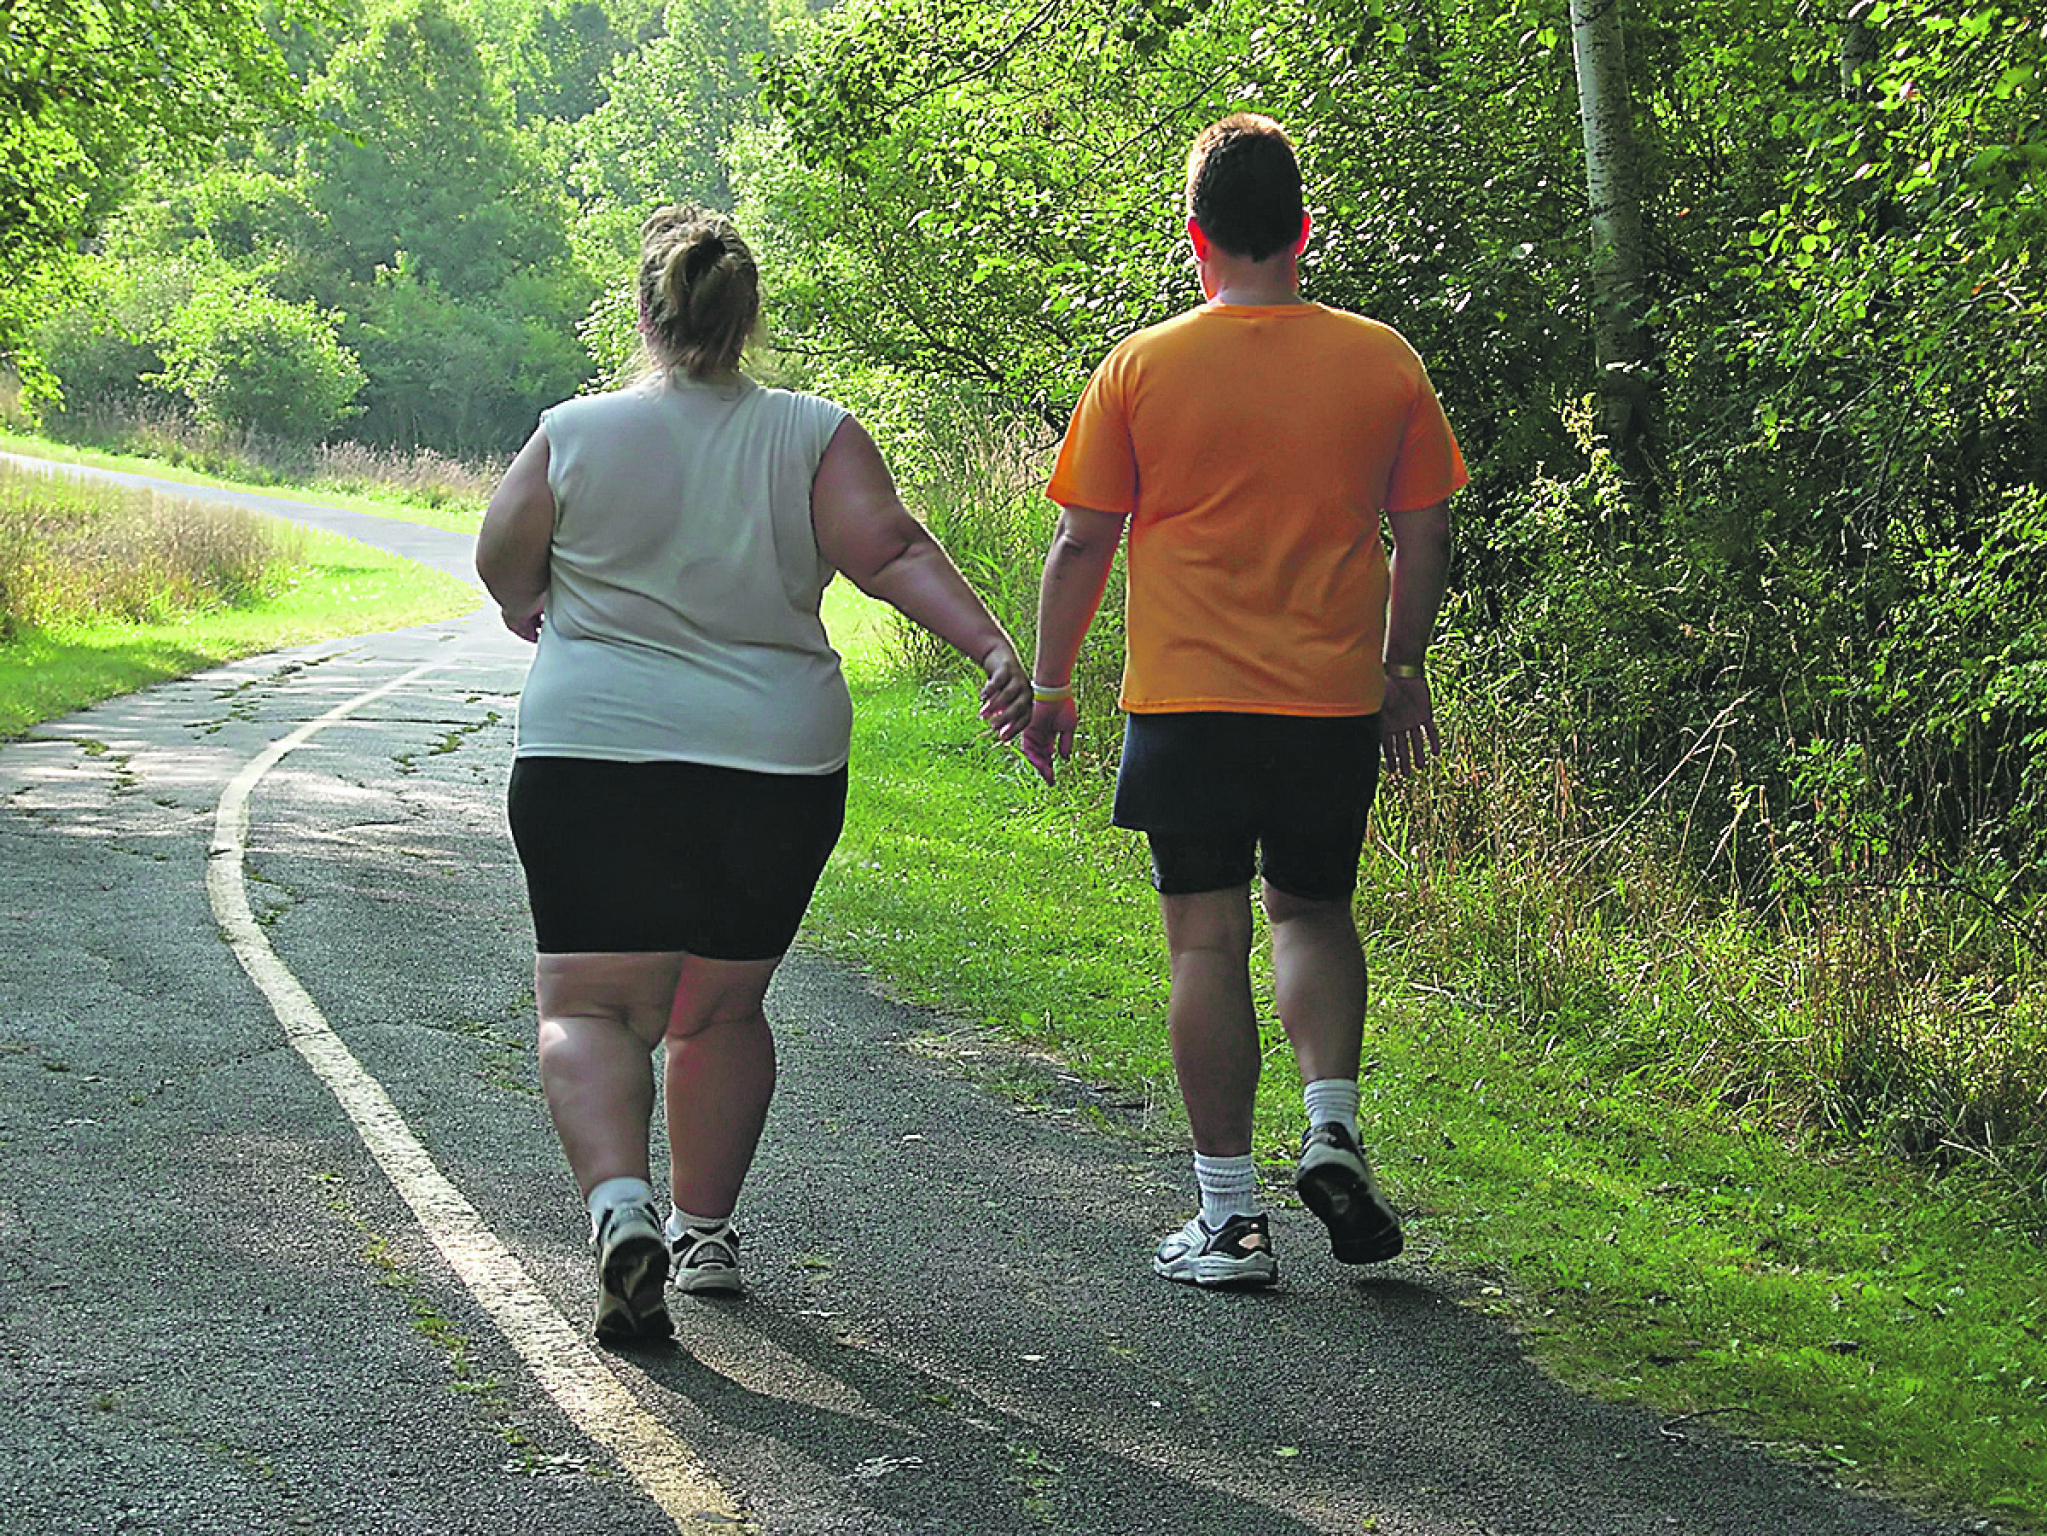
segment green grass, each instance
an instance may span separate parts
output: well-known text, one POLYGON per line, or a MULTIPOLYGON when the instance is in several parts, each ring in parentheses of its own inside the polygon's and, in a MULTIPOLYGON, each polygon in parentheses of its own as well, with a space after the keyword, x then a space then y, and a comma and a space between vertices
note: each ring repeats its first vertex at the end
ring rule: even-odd
MULTIPOLYGON (((1375 984, 1363 1113, 1385 1180, 1412 1220, 1412 1250, 1467 1280, 1471 1301, 1515 1325, 1547 1368, 1583 1389, 1651 1406, 1683 1433, 1725 1433, 1823 1463, 1846 1481, 1984 1510, 2017 1530, 2047 1524, 2047 1318, 2038 1205, 1977 1160, 1936 1173, 1803 1125, 1696 1089, 1675 1065, 1585 1022, 1635 1005, 1578 985, 1584 972, 1539 965, 1476 980, 1452 938, 1424 944, 1401 924, 1430 852, 1381 843, 1367 858, 1359 897, 1375 984), (1532 1013, 1517 987, 1544 994, 1532 1013)), ((871 969, 897 994, 1046 1051, 1146 1106, 1148 1134, 1185 1142, 1164 1032, 1164 953, 1140 841, 1107 827, 1108 779, 1098 771, 1046 792, 1015 755, 984 742, 967 685, 890 681, 886 631, 864 617, 858 642, 845 638, 858 600, 836 595, 831 611, 856 693, 854 768, 846 832, 810 912, 808 940, 871 969)), ((1268 1068, 1259 1103, 1258 1152, 1280 1173, 1290 1164, 1299 1121, 1298 1077, 1263 996, 1268 1068)), ((1429 887, 1429 924, 1492 921, 1500 896, 1475 858, 1429 887)), ((1697 1015, 1673 1040, 1712 1035, 1712 999, 1661 995, 1643 1005, 1660 1020, 1681 1009, 1697 1015)), ((1715 973, 1768 958, 1757 935, 1733 934, 1715 973)), ((1609 963, 1625 970, 1628 951, 1617 931, 1609 963)), ((1386 820, 1398 830, 1404 808, 1392 797, 1386 820)))
POLYGON ((251 654, 348 635, 410 626, 458 616, 478 606, 477 593, 457 579, 339 536, 307 530, 301 563, 284 589, 249 606, 203 610, 164 623, 73 623, 20 633, 0 646, 0 737, 16 735, 39 721, 59 717, 107 698, 251 654))
POLYGON ((0 452, 112 470, 211 488, 248 490, 266 496, 392 518, 472 534, 479 528, 483 509, 481 499, 431 502, 407 496, 398 489, 343 489, 274 484, 254 484, 156 460, 71 444, 17 431, 0 429, 0 452))

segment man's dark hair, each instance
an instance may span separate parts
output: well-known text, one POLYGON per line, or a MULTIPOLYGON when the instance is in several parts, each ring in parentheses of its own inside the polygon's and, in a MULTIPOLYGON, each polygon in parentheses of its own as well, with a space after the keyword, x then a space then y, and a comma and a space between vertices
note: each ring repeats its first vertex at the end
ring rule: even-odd
POLYGON ((1294 244, 1300 235, 1303 211, 1299 166, 1290 139, 1272 118, 1248 112, 1234 114, 1202 130, 1189 153, 1186 189, 1187 211, 1209 240, 1230 254, 1261 261, 1294 244))

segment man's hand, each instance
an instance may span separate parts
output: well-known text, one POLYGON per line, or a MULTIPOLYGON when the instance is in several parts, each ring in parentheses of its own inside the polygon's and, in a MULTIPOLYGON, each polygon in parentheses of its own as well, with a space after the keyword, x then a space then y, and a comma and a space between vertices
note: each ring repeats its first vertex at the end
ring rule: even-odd
POLYGON ((1426 677, 1389 677, 1380 716, 1382 754, 1386 772, 1397 776, 1417 771, 1440 751, 1431 691, 1426 677))
POLYGON ((1048 786, 1055 783, 1055 761, 1070 760, 1073 752, 1077 720, 1077 709, 1074 699, 1067 697, 1036 702, 1019 742, 1023 754, 1048 786))

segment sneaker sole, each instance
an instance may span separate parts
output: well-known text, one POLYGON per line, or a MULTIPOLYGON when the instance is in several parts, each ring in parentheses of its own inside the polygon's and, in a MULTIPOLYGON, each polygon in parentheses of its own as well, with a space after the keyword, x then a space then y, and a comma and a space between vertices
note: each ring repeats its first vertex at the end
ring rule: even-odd
POLYGON ((1264 1288, 1276 1284, 1279 1275, 1275 1260, 1240 1260, 1211 1255, 1202 1257, 1189 1256, 1170 1261, 1154 1258, 1154 1272, 1165 1279, 1206 1289, 1246 1290, 1264 1288))
POLYGON ((1398 1221, 1374 1199, 1370 1187, 1349 1170, 1333 1163, 1301 1171, 1296 1180, 1296 1189, 1301 1199, 1329 1230, 1332 1254, 1340 1263, 1353 1264, 1382 1262, 1398 1256, 1404 1248, 1404 1237, 1398 1221))
POLYGON ((735 1266, 717 1266, 678 1272, 672 1283, 675 1290, 683 1293, 700 1295, 739 1294, 745 1286, 740 1272, 735 1266))
POLYGON ((654 1237, 621 1241, 605 1258, 600 1279, 600 1294, 594 1330, 600 1341, 619 1342, 672 1339, 674 1326, 666 1310, 665 1299, 669 1254, 665 1243, 654 1237))

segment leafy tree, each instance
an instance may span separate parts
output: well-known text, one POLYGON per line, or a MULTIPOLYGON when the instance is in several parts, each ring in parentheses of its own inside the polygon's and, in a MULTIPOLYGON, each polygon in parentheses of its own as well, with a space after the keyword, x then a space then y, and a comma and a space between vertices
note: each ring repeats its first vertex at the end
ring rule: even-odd
POLYGON ((161 381, 189 398, 201 423, 235 432, 259 434, 301 444, 320 440, 342 419, 365 379, 354 355, 338 341, 338 318, 307 306, 286 303, 240 275, 221 271, 207 274, 171 318, 164 335, 165 366, 161 381))
POLYGON ((461 453, 506 452, 528 433, 540 408, 577 391, 590 365, 571 328, 557 318, 562 310, 560 295, 533 291, 525 304, 518 283, 490 304, 453 298, 433 284, 408 260, 380 273, 374 287, 360 295, 363 314, 350 334, 368 375, 357 432, 368 440, 410 445, 424 443, 461 453))
POLYGON ((538 161, 512 128, 509 100, 486 73, 472 31, 439 0, 405 0, 371 17, 363 35, 340 47, 311 88, 312 99, 345 132, 311 138, 300 147, 300 164, 306 195, 328 224, 324 236, 339 252, 348 277, 369 283, 379 267, 394 266, 401 251, 452 294, 493 294, 521 269, 559 265, 568 261, 567 210, 559 193, 543 185, 538 161))
POLYGON ((632 36, 622 33, 611 15, 595 0, 549 0, 521 15, 506 60, 500 67, 512 90, 515 117, 522 122, 534 119, 576 121, 599 109, 609 91, 603 77, 616 59, 633 45, 632 36))
POLYGON ((344 335, 368 373, 359 428, 369 439, 405 445, 427 443, 451 452, 500 452, 523 438, 538 408, 577 389, 588 372, 573 332, 592 292, 570 249, 568 200, 546 181, 541 157, 513 125, 509 96, 488 73, 469 24, 439 0, 407 0, 371 17, 362 34, 338 49, 312 87, 314 97, 353 135, 314 139, 300 146, 300 181, 310 208, 308 261, 333 252, 326 281, 308 265, 303 276, 312 295, 351 317, 344 335))
POLYGON ((295 110, 298 91, 278 49, 259 24, 259 0, 217 0, 199 5, 134 5, 115 0, 13 0, 0 9, 0 282, 0 356, 18 349, 29 318, 28 286, 114 206, 141 156, 169 165, 190 165, 211 150, 229 129, 295 110))
POLYGON ((735 129, 752 119, 758 88, 751 60, 773 45, 776 24, 770 0, 672 0, 664 13, 661 32, 618 61, 607 80, 607 99, 575 127, 571 137, 571 178, 584 202, 626 208, 639 214, 663 202, 696 201, 728 211, 734 203, 724 155, 735 129))
POLYGON ((1536 30, 1478 7, 1337 0, 1162 0, 1137 6, 1076 0, 1011 14, 957 0, 858 0, 824 19, 812 40, 769 61, 765 86, 785 136, 762 141, 741 175, 757 221, 776 229, 803 277, 784 313, 795 346, 979 382, 1061 424, 1093 361, 1118 336, 1198 299, 1178 225, 1185 147, 1199 126, 1237 107, 1272 111, 1296 133, 1317 225, 1305 275, 1310 294, 1393 322, 1425 352, 1487 484, 1526 475, 1538 462, 1579 459, 1556 414, 1558 378, 1593 379, 1585 308, 1576 302, 1584 261, 1582 154, 1568 69, 1519 40, 1536 30))
POLYGON ((67 287, 67 301, 39 319, 28 342, 55 382, 52 396, 41 403, 43 424, 75 430, 88 429, 107 414, 135 414, 174 404, 161 382, 164 359, 160 343, 169 319, 190 298, 195 280, 191 262, 180 258, 147 258, 119 263, 103 259, 78 264, 67 287))

